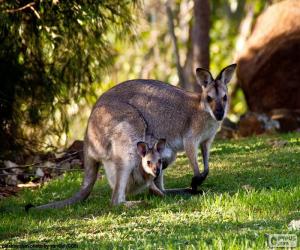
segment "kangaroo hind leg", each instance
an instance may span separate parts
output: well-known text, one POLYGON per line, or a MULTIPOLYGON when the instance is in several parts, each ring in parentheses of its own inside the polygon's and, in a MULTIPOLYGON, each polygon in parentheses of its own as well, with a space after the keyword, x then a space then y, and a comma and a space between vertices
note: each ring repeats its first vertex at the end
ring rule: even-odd
POLYGON ((115 170, 115 174, 114 179, 115 179, 112 196, 112 205, 118 205, 126 202, 126 188, 129 178, 131 171, 130 169, 125 169, 127 168, 123 165, 115 166, 117 165, 114 166, 115 170))

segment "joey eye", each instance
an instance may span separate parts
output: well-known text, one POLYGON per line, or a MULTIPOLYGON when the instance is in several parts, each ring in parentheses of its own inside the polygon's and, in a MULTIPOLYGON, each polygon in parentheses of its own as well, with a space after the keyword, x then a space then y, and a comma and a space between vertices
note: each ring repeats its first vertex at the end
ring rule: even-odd
POLYGON ((150 165, 150 161, 147 161, 147 165, 150 165))
POLYGON ((225 103, 227 100, 227 95, 224 95, 223 100, 225 103))
POLYGON ((207 100, 209 103, 213 101, 212 97, 208 96, 207 95, 207 100))

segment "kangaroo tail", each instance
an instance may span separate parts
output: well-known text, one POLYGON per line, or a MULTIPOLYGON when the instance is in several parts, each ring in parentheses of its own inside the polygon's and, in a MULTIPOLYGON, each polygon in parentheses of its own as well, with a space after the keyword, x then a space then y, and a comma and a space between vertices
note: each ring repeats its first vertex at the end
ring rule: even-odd
POLYGON ((97 178, 97 174, 99 166, 98 166, 97 162, 92 159, 86 156, 85 161, 85 174, 83 183, 80 191, 70 198, 69 198, 65 200, 53 202, 47 204, 35 206, 31 204, 27 204, 25 207, 25 211, 27 211, 32 208, 37 209, 59 208, 63 208, 63 207, 77 203, 83 201, 88 197, 91 192, 97 178))

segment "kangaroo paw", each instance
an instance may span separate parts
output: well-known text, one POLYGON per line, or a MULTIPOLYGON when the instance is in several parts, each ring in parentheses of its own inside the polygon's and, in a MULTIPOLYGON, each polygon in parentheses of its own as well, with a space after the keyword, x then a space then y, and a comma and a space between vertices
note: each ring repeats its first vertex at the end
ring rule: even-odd
POLYGON ((160 190, 153 182, 152 184, 149 188, 149 192, 151 195, 160 196, 158 197, 163 197, 164 195, 164 191, 160 190))
POLYGON ((201 185, 206 178, 207 176, 207 174, 199 174, 201 175, 194 176, 192 179, 191 185, 192 189, 192 190, 197 191, 197 187, 201 185))
POLYGON ((25 212, 29 212, 30 208, 33 208, 35 206, 30 203, 26 205, 25 205, 24 209, 25 207, 25 212))

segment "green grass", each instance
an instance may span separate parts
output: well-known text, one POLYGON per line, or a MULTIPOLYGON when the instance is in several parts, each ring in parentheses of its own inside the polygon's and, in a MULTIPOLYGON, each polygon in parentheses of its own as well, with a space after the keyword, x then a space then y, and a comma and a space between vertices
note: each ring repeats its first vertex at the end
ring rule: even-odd
MULTIPOLYGON (((145 200, 147 204, 131 208, 119 207, 110 207, 110 199, 111 191, 105 178, 98 182, 91 195, 85 203, 79 204, 59 210, 35 211, 28 214, 24 213, 23 206, 28 203, 40 204, 69 197, 79 189, 82 176, 78 173, 71 173, 48 183, 38 190, 24 190, 16 197, 10 197, 0 202, 0 244, 60 244, 75 243, 80 248, 94 249, 98 248, 155 249, 268 249, 266 235, 276 233, 292 233, 298 235, 298 248, 300 239, 300 231, 290 231, 288 225, 290 220, 300 220, 300 143, 299 134, 287 134, 285 135, 267 136, 244 139, 220 141, 215 141, 212 148, 210 164, 211 168, 210 175, 202 185, 203 195, 190 197, 181 196, 160 198, 151 196, 146 193, 129 198, 137 200, 145 200), (271 145, 270 140, 287 141, 287 145, 278 147, 271 145)), ((179 155, 175 164, 166 170, 166 186, 170 188, 189 186, 192 176, 192 172, 185 155, 179 155)))

